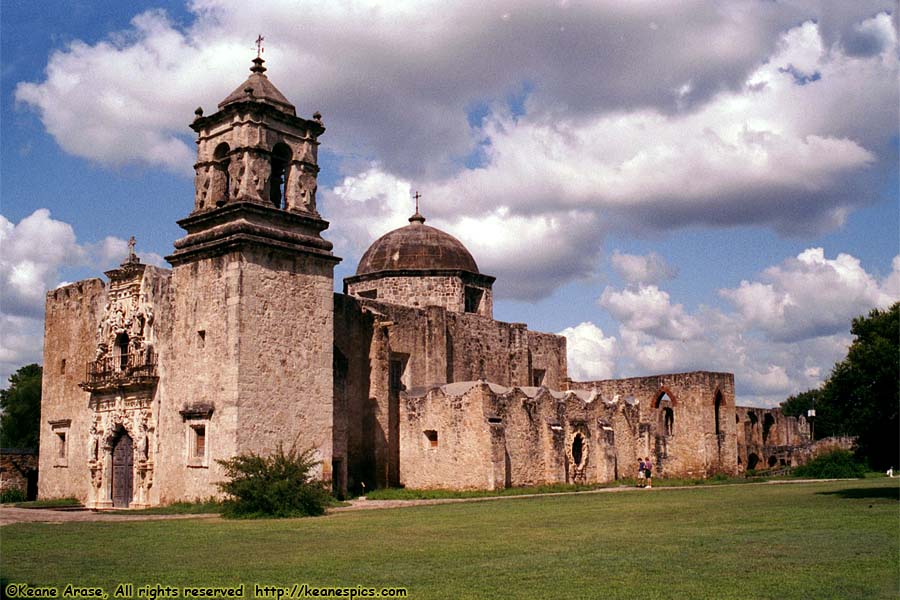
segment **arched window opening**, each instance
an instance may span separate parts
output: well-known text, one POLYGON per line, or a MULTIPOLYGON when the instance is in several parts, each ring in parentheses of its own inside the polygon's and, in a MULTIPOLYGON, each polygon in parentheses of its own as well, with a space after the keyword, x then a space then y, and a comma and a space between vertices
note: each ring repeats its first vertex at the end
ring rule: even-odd
POLYGON ((211 192, 211 200, 217 206, 223 206, 228 200, 230 193, 230 175, 229 170, 230 156, 230 148, 228 144, 223 142, 218 145, 215 150, 213 156, 214 163, 213 168, 211 192))
POLYGON ((751 453, 748 457, 747 468, 749 470, 755 469, 759 462, 759 457, 755 453, 751 453))
POLYGON ((777 463, 777 457, 773 455, 769 457, 768 461, 768 465, 770 468, 774 467, 777 463))
POLYGON ((282 209, 287 208, 285 198, 287 184, 288 168, 292 155, 290 148, 285 143, 279 143, 274 146, 272 152, 269 196, 272 203, 276 208, 282 209))
POLYGON ((663 426, 664 435, 669 436, 673 435, 674 415, 673 409, 669 407, 665 407, 663 413, 663 426))
POLYGON ((583 443, 584 443, 582 434, 578 433, 575 437, 572 444, 572 458, 575 466, 580 466, 583 458, 583 443))
POLYGON ((766 414, 764 419, 763 426, 762 439, 763 437, 763 443, 766 443, 770 433, 771 428, 774 426, 775 422, 773 416, 770 414, 766 414))
POLYGON ((669 396, 667 392, 662 391, 657 397, 653 405, 654 408, 658 408, 663 405, 670 404, 674 404, 673 399, 669 396))
POLYGON ((714 407, 715 411, 715 432, 718 436, 721 432, 721 407, 723 403, 721 392, 716 392, 714 407))
POLYGON ((118 370, 123 371, 127 369, 128 364, 128 360, 129 338, 127 334, 121 333, 116 337, 115 342, 116 364, 118 370))

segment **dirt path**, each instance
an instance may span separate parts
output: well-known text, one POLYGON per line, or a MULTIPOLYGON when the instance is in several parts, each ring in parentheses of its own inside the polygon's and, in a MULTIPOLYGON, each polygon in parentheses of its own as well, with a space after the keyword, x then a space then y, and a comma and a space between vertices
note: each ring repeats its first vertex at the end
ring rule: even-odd
MULTIPOLYGON (((635 492, 647 493, 671 490, 700 489, 738 485, 787 485, 801 483, 819 483, 838 480, 832 479, 804 479, 802 480, 779 480, 755 483, 657 487, 650 490, 634 487, 622 486, 575 492, 563 492, 548 494, 530 494, 460 498, 425 499, 415 500, 369 500, 364 498, 351 500, 348 506, 329 509, 328 514, 365 510, 372 510, 471 502, 479 502, 555 496, 584 495, 606 493, 635 492)), ((150 515, 137 512, 130 514, 120 512, 115 514, 89 510, 75 511, 64 511, 48 509, 30 509, 0 506, 0 526, 23 522, 43 522, 48 523, 106 521, 141 521, 204 518, 217 518, 217 514, 150 515)))

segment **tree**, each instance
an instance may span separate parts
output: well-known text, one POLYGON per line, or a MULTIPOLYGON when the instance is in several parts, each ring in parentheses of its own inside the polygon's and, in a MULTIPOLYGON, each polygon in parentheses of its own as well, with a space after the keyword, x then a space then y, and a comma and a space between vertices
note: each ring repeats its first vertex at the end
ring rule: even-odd
POLYGON ((818 388, 805 391, 790 397, 781 403, 782 412, 787 416, 797 417, 798 416, 807 416, 807 411, 815 407, 816 403, 820 401, 821 397, 821 389, 818 388))
POLYGON ((10 378, 10 384, 8 388, 0 391, 0 408, 4 412, 0 418, 0 446, 7 448, 37 448, 39 439, 40 410, 41 398, 42 367, 36 364, 29 364, 17 370, 10 378))
POLYGON ((885 469, 890 466, 900 467, 900 423, 897 418, 900 407, 900 302, 885 310, 874 309, 868 315, 853 319, 851 331, 855 337, 844 360, 835 365, 830 376, 821 387, 789 398, 781 404, 785 414, 793 416, 803 414, 815 403, 816 414, 815 429, 817 438, 839 435, 858 436, 858 456, 868 461, 870 466, 877 469, 885 469))
POLYGON ((827 416, 843 426, 850 434, 858 436, 858 453, 869 461, 870 466, 877 469, 900 466, 900 423, 897 418, 900 407, 900 302, 885 310, 872 310, 868 316, 854 319, 851 331, 856 337, 851 345, 846 358, 835 366, 830 377, 822 389, 822 402, 827 408, 827 416))

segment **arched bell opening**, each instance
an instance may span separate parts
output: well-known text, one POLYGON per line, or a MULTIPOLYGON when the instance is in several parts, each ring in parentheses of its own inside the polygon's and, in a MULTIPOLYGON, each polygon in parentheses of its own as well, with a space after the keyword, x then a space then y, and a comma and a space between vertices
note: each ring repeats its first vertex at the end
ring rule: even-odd
POLYGON ((223 206, 227 201, 231 192, 231 185, 229 169, 230 159, 230 148, 228 144, 223 142, 217 145, 213 154, 211 198, 216 206, 223 206))
POLYGON ((286 194, 288 174, 288 170, 292 157, 291 149, 285 143, 278 143, 273 148, 271 158, 271 170, 269 194, 270 200, 275 208, 283 209, 287 208, 286 203, 286 194))

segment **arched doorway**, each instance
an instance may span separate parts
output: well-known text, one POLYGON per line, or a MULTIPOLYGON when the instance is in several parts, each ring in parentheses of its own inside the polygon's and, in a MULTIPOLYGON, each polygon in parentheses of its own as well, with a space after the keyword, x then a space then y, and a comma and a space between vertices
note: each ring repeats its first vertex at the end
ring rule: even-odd
POLYGON ((133 499, 133 441, 130 435, 123 431, 115 443, 113 449, 112 501, 114 507, 127 508, 133 499))
POLYGON ((572 445, 572 458, 575 466, 577 467, 581 466, 583 457, 583 452, 584 440, 582 435, 579 432, 574 438, 572 445))

